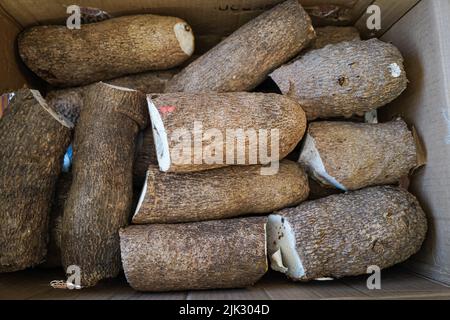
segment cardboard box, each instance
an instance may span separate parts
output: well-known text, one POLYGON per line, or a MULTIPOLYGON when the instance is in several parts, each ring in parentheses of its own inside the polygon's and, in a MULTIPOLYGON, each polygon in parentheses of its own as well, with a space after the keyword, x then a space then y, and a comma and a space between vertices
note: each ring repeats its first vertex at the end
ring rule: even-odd
MULTIPOLYGON (((365 37, 378 36, 385 41, 391 42, 399 48, 405 58, 407 74, 410 82, 407 91, 390 105, 381 109, 379 114, 382 119, 389 119, 400 113, 409 124, 416 128, 425 145, 427 156, 427 165, 415 174, 411 182, 411 190, 420 200, 428 216, 430 230, 423 250, 405 265, 416 273, 450 285, 450 98, 450 20, 450 2, 446 0, 402 0, 398 1, 374 0, 299 0, 314 15, 315 24, 335 24, 356 25, 365 37), (381 30, 368 30, 366 9, 373 3, 381 8, 381 30), (327 17, 316 13, 330 9, 330 5, 340 10, 342 16, 327 17)), ((79 0, 77 5, 101 8, 114 16, 135 13, 150 13, 179 16, 190 23, 196 33, 198 50, 202 52, 210 48, 241 25, 281 1, 277 0, 200 0, 196 1, 180 0, 133 0, 125 1, 79 0)), ((0 0, 0 94, 19 88, 25 85, 37 87, 43 84, 23 66, 18 57, 15 42, 17 34, 25 28, 35 24, 64 23, 66 16, 66 8, 72 2, 61 0, 41 0, 37 6, 34 0, 0 0)))

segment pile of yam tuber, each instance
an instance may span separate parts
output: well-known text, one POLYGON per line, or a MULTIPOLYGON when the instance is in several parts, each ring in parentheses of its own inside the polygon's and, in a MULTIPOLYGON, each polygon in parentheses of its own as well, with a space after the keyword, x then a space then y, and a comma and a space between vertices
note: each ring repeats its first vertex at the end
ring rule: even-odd
POLYGON ((428 229, 425 214, 416 198, 400 183, 419 167, 417 140, 408 124, 399 117, 384 123, 364 121, 364 115, 390 103, 404 91, 408 83, 401 53, 394 45, 376 39, 362 40, 354 27, 313 27, 310 17, 296 0, 287 0, 248 22, 211 49, 185 65, 194 52, 194 30, 180 18, 146 14, 111 18, 70 30, 64 26, 35 26, 18 36, 18 50, 24 64, 49 85, 46 96, 28 88, 17 91, 0 125, 0 272, 12 272, 32 267, 80 267, 82 288, 95 286, 100 280, 116 277, 123 271, 130 286, 139 291, 160 291, 246 287, 254 284, 271 268, 296 281, 363 275, 373 264, 383 269, 406 260, 420 249, 428 229), (70 144, 73 150, 73 162, 62 172, 63 158, 70 144), (258 86, 266 80, 276 84, 276 90, 260 92, 258 86))

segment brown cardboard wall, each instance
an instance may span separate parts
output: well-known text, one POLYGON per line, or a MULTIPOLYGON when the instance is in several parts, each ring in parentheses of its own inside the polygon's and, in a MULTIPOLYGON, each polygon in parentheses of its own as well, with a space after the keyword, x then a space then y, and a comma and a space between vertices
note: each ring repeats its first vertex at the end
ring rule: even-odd
POLYGON ((450 284, 450 88, 450 20, 450 0, 423 0, 398 22, 383 36, 381 40, 393 42, 400 50, 404 56, 406 69, 410 82, 407 91, 390 106, 384 108, 384 117, 388 118, 399 114, 416 127, 425 144, 428 161, 427 165, 416 174, 412 181, 412 191, 418 196, 428 215, 430 228, 427 240, 422 250, 409 264, 413 270, 432 278, 450 284))
MULTIPOLYGON (((61 22, 66 16, 66 8, 73 4, 83 6, 100 8, 114 15, 118 15, 138 13, 150 13, 172 15, 178 16, 188 21, 198 34, 228 34, 247 21, 264 11, 283 1, 283 0, 167 0, 129 0, 125 1, 117 0, 81 0, 77 1, 67 0, 1 0, 0 5, 24 27, 43 22, 61 22)), ((310 8, 325 5, 335 5, 349 10, 353 20, 360 16, 361 12, 372 0, 299 0, 306 8, 310 8)))
POLYGON ((15 44, 15 39, 20 29, 14 22, 14 21, 7 16, 6 13, 0 10, 0 82, 0 94, 9 90, 21 88, 26 81, 19 69, 16 56, 14 44, 15 44))
POLYGON ((367 20, 369 16, 366 12, 356 21, 355 26, 360 30, 362 38, 378 37, 382 35, 393 25, 407 12, 421 0, 401 0, 397 1, 387 0, 375 0, 372 4, 379 6, 381 13, 381 30, 369 30, 366 26, 367 20))

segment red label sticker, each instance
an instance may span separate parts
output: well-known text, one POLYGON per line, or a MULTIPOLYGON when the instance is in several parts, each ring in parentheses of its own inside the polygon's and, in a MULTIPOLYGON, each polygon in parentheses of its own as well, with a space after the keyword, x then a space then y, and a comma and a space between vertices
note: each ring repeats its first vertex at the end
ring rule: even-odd
POLYGON ((175 111, 176 107, 174 106, 162 106, 158 108, 160 112, 160 113, 165 114, 170 113, 174 111, 175 111))

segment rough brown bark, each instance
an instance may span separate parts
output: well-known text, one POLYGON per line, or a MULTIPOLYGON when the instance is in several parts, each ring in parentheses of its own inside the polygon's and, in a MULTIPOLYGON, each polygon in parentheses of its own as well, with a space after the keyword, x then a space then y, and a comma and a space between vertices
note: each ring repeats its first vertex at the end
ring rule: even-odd
POLYGON ((135 185, 140 185, 142 186, 146 178, 146 175, 150 165, 158 165, 153 136, 153 132, 151 126, 142 132, 142 136, 137 146, 137 151, 136 158, 134 163, 133 172, 134 177, 135 185))
POLYGON ((42 96, 37 91, 25 89, 16 93, 5 116, 0 121, 0 249, 0 272, 13 272, 37 265, 43 261, 46 255, 48 226, 50 206, 56 181, 60 171, 63 156, 70 141, 72 124, 49 108, 42 96))
POLYGON ((196 223, 137 226, 131 226, 120 231, 122 260, 125 273, 128 282, 135 290, 144 291, 171 291, 178 290, 244 287, 252 285, 264 275, 267 270, 266 243, 266 218, 243 218, 239 219, 200 222, 196 223))
POLYGON ((272 262, 272 268, 285 273, 294 280, 310 280, 326 277, 338 278, 366 274, 368 266, 375 265, 383 269, 404 261, 420 249, 427 230, 427 223, 425 215, 416 198, 405 190, 395 187, 383 186, 364 189, 339 195, 333 195, 323 199, 305 202, 295 208, 285 209, 270 216, 268 227, 268 252, 272 262))
POLYGON ((402 177, 407 176, 416 165, 417 159, 415 142, 412 134, 403 120, 399 119, 392 122, 376 124, 345 122, 314 122, 310 124, 304 146, 299 161, 307 169, 311 176, 326 185, 336 187, 343 190, 354 190, 370 186, 397 183, 402 177))
POLYGON ((62 228, 64 208, 70 189, 72 181, 72 173, 62 173, 56 184, 56 193, 53 202, 50 216, 49 229, 49 238, 47 254, 45 262, 41 267, 48 268, 62 267, 61 258, 61 246, 62 228))
POLYGON ((308 197, 309 189, 307 176, 299 164, 284 159, 280 164, 278 173, 270 176, 261 175, 261 166, 234 166, 212 170, 184 174, 170 173, 161 173, 157 167, 150 167, 139 207, 133 218, 133 223, 137 224, 190 222, 230 218, 242 215, 261 214, 270 213, 288 207, 297 205, 308 197))
POLYGON ((306 121, 304 113, 300 105, 293 100, 277 94, 249 93, 173 93, 148 96, 156 148, 159 163, 161 171, 176 172, 198 171, 236 164, 267 164, 284 158, 292 151, 301 139, 305 131, 306 121), (235 144, 234 134, 236 129, 242 129, 244 134, 254 133, 255 139, 251 139, 252 135, 242 135, 242 139, 235 144), (271 159, 266 158, 272 148, 279 154, 270 154, 271 159), (239 148, 245 148, 242 157, 238 157, 239 148), (263 146, 258 149, 258 144, 267 143, 267 151, 263 146), (275 138, 278 130, 279 141, 275 138), (275 146, 278 141, 280 146, 275 146))
POLYGON ((307 52, 298 59, 277 69, 270 75, 283 93, 297 100, 305 110, 308 120, 319 118, 342 117, 349 117, 354 114, 360 115, 385 105, 399 96, 405 89, 407 85, 407 79, 403 64, 403 59, 399 51, 392 45, 376 39, 365 41, 357 41, 343 42, 307 52))
POLYGON ((310 19, 297 0, 288 0, 247 23, 205 54, 189 65, 169 82, 166 88, 166 92, 195 92, 216 91, 220 92, 239 91, 248 91, 254 88, 265 79, 270 72, 283 63, 297 55, 316 36, 310 19))
MULTIPOLYGON (((176 68, 163 71, 153 71, 131 75, 110 80, 104 81, 106 83, 113 85, 136 90, 146 93, 159 93, 163 92, 167 81, 173 77, 180 70, 176 68)), ((75 123, 78 119, 81 110, 83 106, 83 100, 88 90, 96 84, 92 84, 90 85, 65 89, 51 90, 46 97, 48 104, 65 115, 75 123)))
POLYGON ((180 64, 189 58, 193 52, 194 44, 192 30, 186 22, 178 18, 152 15, 147 14, 115 18, 96 23, 84 25, 78 30, 70 30, 65 26, 41 26, 33 27, 23 32, 19 37, 18 42, 20 55, 29 68, 46 81, 55 86, 73 86, 82 85, 130 74, 153 70, 169 69, 180 64))
POLYGON ((137 91, 112 86, 100 82, 88 91, 86 99, 86 107, 82 110, 75 134, 73 146, 74 154, 73 171, 73 181, 64 210, 62 241, 62 258, 63 266, 76 265, 81 268, 81 283, 83 287, 94 286, 100 279, 117 276, 120 269, 120 262, 118 230, 129 222, 132 202, 132 167, 135 149, 135 142, 139 129, 148 125, 148 115, 146 111, 145 95, 137 91))
POLYGON ((329 26, 318 28, 315 29, 317 36, 315 40, 312 44, 312 49, 319 49, 324 47, 330 44, 337 44, 344 41, 361 40, 359 32, 355 27, 345 27, 329 26))

